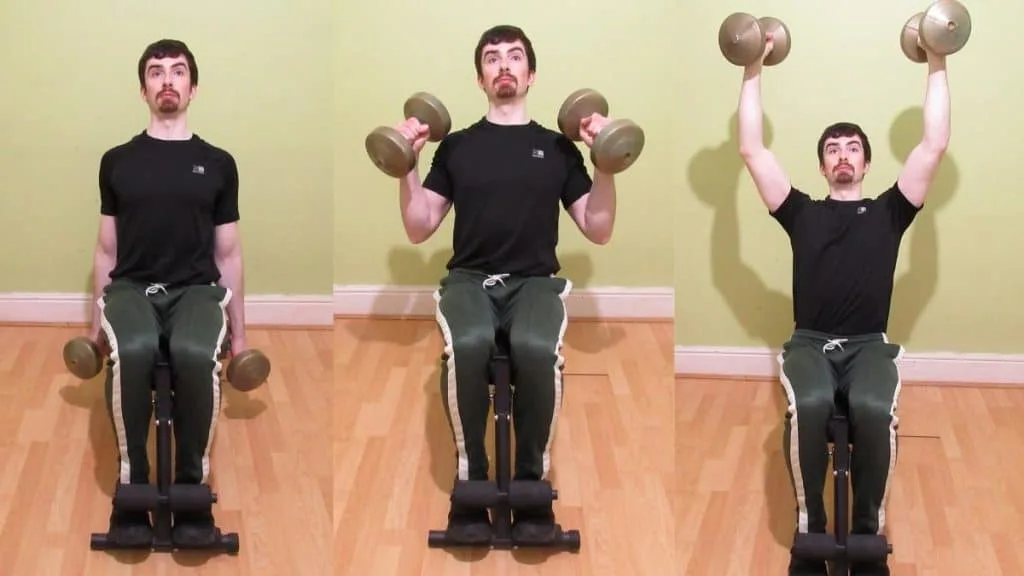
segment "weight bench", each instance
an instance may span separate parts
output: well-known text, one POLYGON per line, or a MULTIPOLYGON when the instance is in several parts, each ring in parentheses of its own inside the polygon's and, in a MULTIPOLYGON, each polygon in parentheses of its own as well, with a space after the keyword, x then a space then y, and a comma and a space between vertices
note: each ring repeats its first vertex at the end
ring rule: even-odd
POLYGON ((849 499, 850 455, 852 444, 849 434, 849 407, 844 394, 836 393, 835 410, 828 426, 828 439, 833 466, 834 490, 833 516, 834 520, 834 535, 815 533, 795 535, 791 551, 795 556, 809 560, 824 560, 829 563, 829 576, 848 576, 850 562, 880 562, 892 553, 892 547, 884 535, 849 534, 849 499))
POLYGON ((449 537, 445 530, 431 530, 428 536, 428 546, 432 548, 457 547, 482 547, 505 550, 520 548, 563 548, 576 553, 580 547, 580 534, 578 530, 564 531, 556 522, 554 539, 541 543, 516 541, 512 536, 512 512, 517 509, 550 505, 557 497, 557 492, 548 481, 512 481, 511 426, 513 389, 511 384, 510 347, 507 334, 500 330, 495 340, 496 350, 491 357, 489 379, 489 394, 494 411, 495 425, 494 437, 496 457, 495 461, 496 481, 456 481, 450 498, 454 504, 488 508, 491 514, 492 538, 482 543, 463 543, 449 537))
MULTIPOLYGON (((218 499, 207 484, 172 484, 172 460, 171 443, 172 439, 173 373, 169 360, 169 346, 166 338, 161 337, 158 357, 151 386, 154 392, 154 405, 156 428, 156 454, 157 484, 117 484, 113 501, 113 508, 126 511, 148 511, 153 513, 153 538, 151 544, 139 546, 126 546, 113 541, 107 533, 94 533, 91 537, 91 550, 148 549, 157 552, 171 552, 181 549, 196 549, 225 551, 233 555, 239 552, 239 539, 237 533, 222 533, 219 528, 215 528, 215 537, 211 543, 200 546, 188 546, 175 543, 172 539, 172 514, 176 512, 201 511, 210 508, 218 499)), ((229 334, 222 345, 220 359, 225 358, 231 350, 229 334)), ((112 368, 113 360, 107 358, 108 369, 112 368)))

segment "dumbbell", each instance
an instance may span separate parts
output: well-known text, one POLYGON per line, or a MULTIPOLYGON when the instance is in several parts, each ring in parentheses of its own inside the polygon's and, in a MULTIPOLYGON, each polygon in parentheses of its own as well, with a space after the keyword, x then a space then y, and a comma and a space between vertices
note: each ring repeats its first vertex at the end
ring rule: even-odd
MULTIPOLYGON (((259 350, 249 349, 231 358, 227 370, 227 381, 236 389, 243 392, 251 391, 265 383, 269 376, 271 368, 269 358, 259 350)), ((83 380, 91 379, 99 373, 102 368, 103 359, 98 344, 88 337, 77 337, 67 342, 63 349, 63 359, 69 372, 83 380)))
POLYGON ((65 344, 62 351, 63 360, 68 371, 79 379, 88 380, 97 375, 102 370, 102 355, 99 347, 96 342, 87 337, 76 337, 65 344))
MULTIPOLYGON (((590 153, 591 162, 601 171, 610 174, 617 174, 629 168, 640 156, 645 144, 645 133, 634 121, 626 119, 617 119, 608 123, 593 140, 590 153)), ((560 108, 557 121, 560 131, 571 140, 580 142, 580 121, 594 113, 608 117, 609 105, 606 99, 596 90, 585 88, 574 91, 568 96, 560 108)))
POLYGON ((755 17, 747 13, 738 12, 730 15, 722 22, 718 35, 718 42, 722 55, 732 64, 745 67, 760 61, 764 54, 768 33, 772 34, 773 48, 763 62, 763 66, 776 66, 787 58, 791 48, 791 35, 787 26, 776 17, 755 17))
POLYGON ((971 34, 972 26, 970 15, 965 6, 955 0, 938 0, 930 5, 926 11, 914 14, 905 22, 900 35, 900 47, 907 58, 916 63, 927 63, 927 55, 922 45, 936 55, 945 56, 951 55, 961 50, 967 43, 971 34))
MULTIPOLYGON (((412 143, 393 127, 381 126, 371 131, 365 139, 365 148, 372 162, 384 173, 395 178, 402 178, 416 167, 416 154, 413 149, 412 143)), ((415 118, 430 128, 428 141, 439 142, 448 134, 451 128, 451 117, 445 106, 437 97, 425 92, 417 92, 408 98, 404 104, 403 110, 405 119, 415 118)))
POLYGON ((227 368, 226 378, 233 388, 243 392, 248 392, 257 388, 266 382, 269 376, 271 369, 269 358, 259 350, 248 349, 232 357, 227 368))

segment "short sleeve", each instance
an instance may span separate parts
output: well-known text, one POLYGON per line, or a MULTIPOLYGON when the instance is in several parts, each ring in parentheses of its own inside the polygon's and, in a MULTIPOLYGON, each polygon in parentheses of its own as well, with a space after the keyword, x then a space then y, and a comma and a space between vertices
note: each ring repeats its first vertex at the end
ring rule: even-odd
POLYGON ((878 198, 884 201, 891 216, 895 231, 901 234, 907 230, 914 220, 921 208, 913 205, 902 192, 896 182, 878 198))
POLYGON ((448 161, 451 154, 452 142, 453 135, 450 135, 440 142, 433 156, 430 169, 423 183, 423 187, 432 191, 451 201, 453 197, 452 183, 448 166, 448 161))
POLYGON ((777 207, 775 211, 770 213, 773 218, 779 223, 788 234, 792 235, 796 227, 796 224, 803 210, 810 201, 810 196, 791 186, 790 191, 786 198, 781 205, 777 207))
POLYGON ((100 194, 100 214, 107 216, 116 216, 118 212, 117 198, 114 190, 112 181, 113 163, 113 151, 108 151, 103 154, 100 161, 98 177, 98 182, 100 194))
POLYGON ((561 135, 557 141, 557 146, 566 161, 567 176, 561 194, 561 200, 564 208, 569 209, 573 204, 590 191, 593 182, 584 162, 584 158, 578 147, 571 140, 561 135))
POLYGON ((217 196, 214 211, 214 224, 218 226, 235 222, 240 219, 238 198, 239 192, 239 177, 236 160, 229 153, 225 152, 222 161, 222 171, 223 185, 217 196))

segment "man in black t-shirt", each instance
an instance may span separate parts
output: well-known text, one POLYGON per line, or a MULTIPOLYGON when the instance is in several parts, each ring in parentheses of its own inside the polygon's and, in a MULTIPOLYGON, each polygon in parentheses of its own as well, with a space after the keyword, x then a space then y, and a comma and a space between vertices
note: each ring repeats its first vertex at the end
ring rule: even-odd
MULTIPOLYGON (((797 532, 824 533, 827 524, 822 492, 828 463, 827 428, 837 395, 846 402, 850 415, 851 437, 856 445, 852 455, 853 506, 852 533, 881 534, 885 527, 885 507, 897 454, 897 406, 901 383, 896 363, 903 349, 886 338, 895 269, 901 239, 920 209, 948 144, 950 128, 949 98, 944 58, 930 53, 923 138, 909 156, 897 181, 877 198, 863 198, 862 183, 871 161, 871 145, 865 133, 854 123, 836 123, 824 129, 817 150, 821 173, 829 184, 829 197, 817 201, 793 187, 775 155, 764 147, 760 91, 761 61, 746 68, 738 107, 740 152, 765 206, 789 236, 793 254, 793 289, 795 331, 779 356, 782 384, 788 401, 782 445, 797 504, 797 532)), ((826 563, 791 559, 789 575, 826 575, 826 563)), ((875 564, 850 566, 860 576, 889 575, 886 561, 875 564)), ((774 45, 769 38, 765 56, 774 45)))
MULTIPOLYGON (((441 392, 456 448, 458 480, 487 480, 488 458, 484 441, 489 408, 487 367, 498 329, 507 333, 511 350, 516 447, 514 476, 518 481, 547 479, 556 417, 563 398, 563 341, 567 320, 565 301, 572 283, 555 275, 560 271, 556 253, 560 207, 566 210, 586 238, 599 245, 610 241, 615 213, 614 177, 596 170, 592 181, 579 150, 570 139, 529 119, 525 99, 534 79, 536 60, 531 41, 519 28, 499 25, 483 33, 473 54, 479 83, 489 102, 487 114, 475 123, 446 137, 437 148, 429 174, 421 186, 416 169, 400 181, 401 216, 409 239, 417 244, 431 237, 452 206, 455 210, 453 256, 437 293, 437 319, 444 341, 441 392)), ((550 506, 516 512, 512 535, 520 542, 546 541, 554 535, 554 517, 550 506)), ((451 508, 448 533, 462 542, 487 541, 490 537, 487 509, 451 508)), ((429 129, 412 118, 398 126, 418 154, 425 142, 429 129)), ((588 147, 608 119, 595 114, 581 121, 581 135, 588 147)))
MULTIPOLYGON (((199 84, 195 57, 183 42, 163 39, 146 47, 137 65, 141 93, 151 112, 148 129, 102 154, 99 169, 101 214, 93 277, 97 302, 90 336, 109 352, 114 364, 105 377, 106 397, 119 451, 118 483, 149 483, 147 443, 151 411, 151 383, 161 337, 166 337, 174 382, 175 483, 206 483, 210 472, 209 455, 221 399, 218 361, 230 322, 232 352, 244 351, 243 270, 239 233, 238 174, 233 156, 196 136, 188 129, 187 110, 199 84)), ((179 544, 192 547, 212 542, 216 534, 211 510, 175 514, 172 538, 179 544)), ((149 544, 153 535, 147 512, 113 512, 108 537, 124 546, 149 544)))

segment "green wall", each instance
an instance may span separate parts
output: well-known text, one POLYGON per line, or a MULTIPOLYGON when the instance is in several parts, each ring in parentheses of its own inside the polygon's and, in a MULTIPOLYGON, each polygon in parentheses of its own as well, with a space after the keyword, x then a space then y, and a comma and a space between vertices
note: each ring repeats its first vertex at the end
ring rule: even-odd
POLYGON ((97 174, 101 153, 145 129, 149 116, 139 94, 136 65, 145 45, 164 36, 185 40, 197 57, 201 85, 191 108, 191 126, 198 135, 234 154, 240 170, 241 226, 246 263, 247 294, 330 294, 332 290, 333 172, 332 144, 337 136, 324 129, 331 115, 333 92, 330 45, 333 21, 331 5, 324 0, 291 2, 271 0, 256 4, 234 0, 211 3, 184 0, 168 5, 97 0, 89 2, 4 2, 0 14, 0 68, 3 72, 0 153, 0 263, 0 292, 87 292, 100 210, 97 174))
MULTIPOLYGON (((679 345, 734 346, 779 346, 791 329, 791 251, 784 231, 767 213, 737 153, 734 118, 743 70, 726 63, 714 43, 719 25, 730 12, 755 10, 784 20, 793 35, 791 56, 779 66, 765 69, 762 86, 771 148, 785 165, 795 185, 815 197, 828 194, 817 165, 816 142, 825 125, 843 119, 861 124, 872 142, 874 159, 865 183, 865 195, 876 196, 896 180, 903 159, 920 139, 927 67, 904 58, 897 41, 905 19, 927 7, 929 2, 877 0, 846 4, 769 0, 753 4, 737 2, 705 3, 705 9, 686 8, 686 33, 678 35, 679 73, 688 78, 674 102, 685 115, 677 161, 686 178, 675 209, 676 340, 679 345)), ((952 100, 952 136, 947 155, 924 208, 904 239, 896 283, 889 335, 914 352, 934 351, 1024 353, 1024 308, 1016 303, 1024 288, 1024 269, 1019 264, 1024 197, 1017 182, 1024 118, 1019 103, 1024 77, 1015 71, 1007 44, 1024 14, 1024 5, 990 0, 974 0, 968 3, 973 22, 973 35, 964 50, 946 59, 952 100)))
MULTIPOLYGON (((398 182, 379 172, 364 152, 364 137, 378 125, 392 126, 401 121, 405 98, 419 90, 431 91, 444 102, 452 116, 454 130, 475 122, 486 113, 486 100, 476 82, 473 54, 479 35, 491 25, 511 23, 522 27, 532 40, 537 56, 537 80, 530 94, 529 109, 535 119, 554 130, 561 102, 574 90, 587 86, 601 91, 609 101, 611 117, 628 117, 644 127, 647 143, 642 157, 627 171, 617 176, 618 214, 612 243, 598 247, 585 240, 566 214, 562 219, 559 255, 564 273, 579 287, 608 286, 672 286, 672 202, 678 188, 672 185, 672 167, 677 160, 675 120, 677 65, 650 64, 652 58, 673 60, 677 21, 663 17, 677 8, 667 0, 645 2, 642 10, 612 0, 553 2, 541 0, 488 4, 486 9, 443 10, 436 4, 384 0, 380 3, 346 3, 335 42, 337 164, 336 181, 335 284, 436 285, 450 253, 452 213, 432 239, 418 246, 409 245, 402 227, 398 205, 398 182)), ((421 175, 425 176, 437 145, 427 143, 420 158, 421 175)))
MULTIPOLYGON (((433 92, 447 104, 457 129, 481 117, 486 105, 475 81, 471 53, 481 30, 498 23, 519 24, 533 37, 540 65, 529 108, 538 120, 554 128, 558 106, 573 89, 589 85, 609 97, 612 116, 633 118, 647 130, 645 155, 619 179, 619 214, 615 236, 608 246, 591 246, 564 217, 560 253, 566 273, 580 286, 672 286, 676 289, 676 340, 679 345, 778 346, 790 331, 790 252, 786 236, 765 211, 737 155, 733 119, 742 72, 721 57, 715 41, 722 18, 736 10, 783 18, 794 36, 789 60, 765 72, 764 93, 771 143, 797 185, 818 198, 826 194, 813 149, 824 125, 850 119, 866 128, 876 152, 866 191, 875 196, 896 178, 902 160, 920 136, 926 67, 906 61, 896 42, 903 21, 928 3, 872 0, 854 5, 827 5, 784 0, 676 4, 661 0, 632 9, 625 3, 538 0, 466 10, 385 0, 384 4, 305 2, 178 2, 171 10, 100 0, 85 6, 69 2, 0 4, 0 65, 4 71, 0 150, 0 292, 87 291, 99 202, 95 175, 101 153, 144 129, 147 111, 138 94, 134 65, 144 45, 160 37, 178 37, 189 43, 198 56, 202 79, 191 122, 198 134, 233 153, 240 164, 248 294, 329 294, 332 284, 435 284, 450 251, 451 217, 433 239, 417 247, 406 242, 398 214, 397 183, 373 168, 362 145, 372 127, 397 123, 405 97, 418 89, 433 92)), ((1024 340, 1016 330, 1024 316, 1014 297, 1024 292, 1024 270, 1016 264, 1024 202, 1014 179, 1024 119, 1016 104, 1024 82, 1008 63, 1006 43, 1024 13, 1024 6, 992 0, 973 0, 974 35, 964 51, 948 59, 954 114, 951 146, 928 202, 904 241, 890 333, 913 351, 1024 353, 1024 340)), ((436 147, 430 143, 420 159, 425 170, 436 147)))

